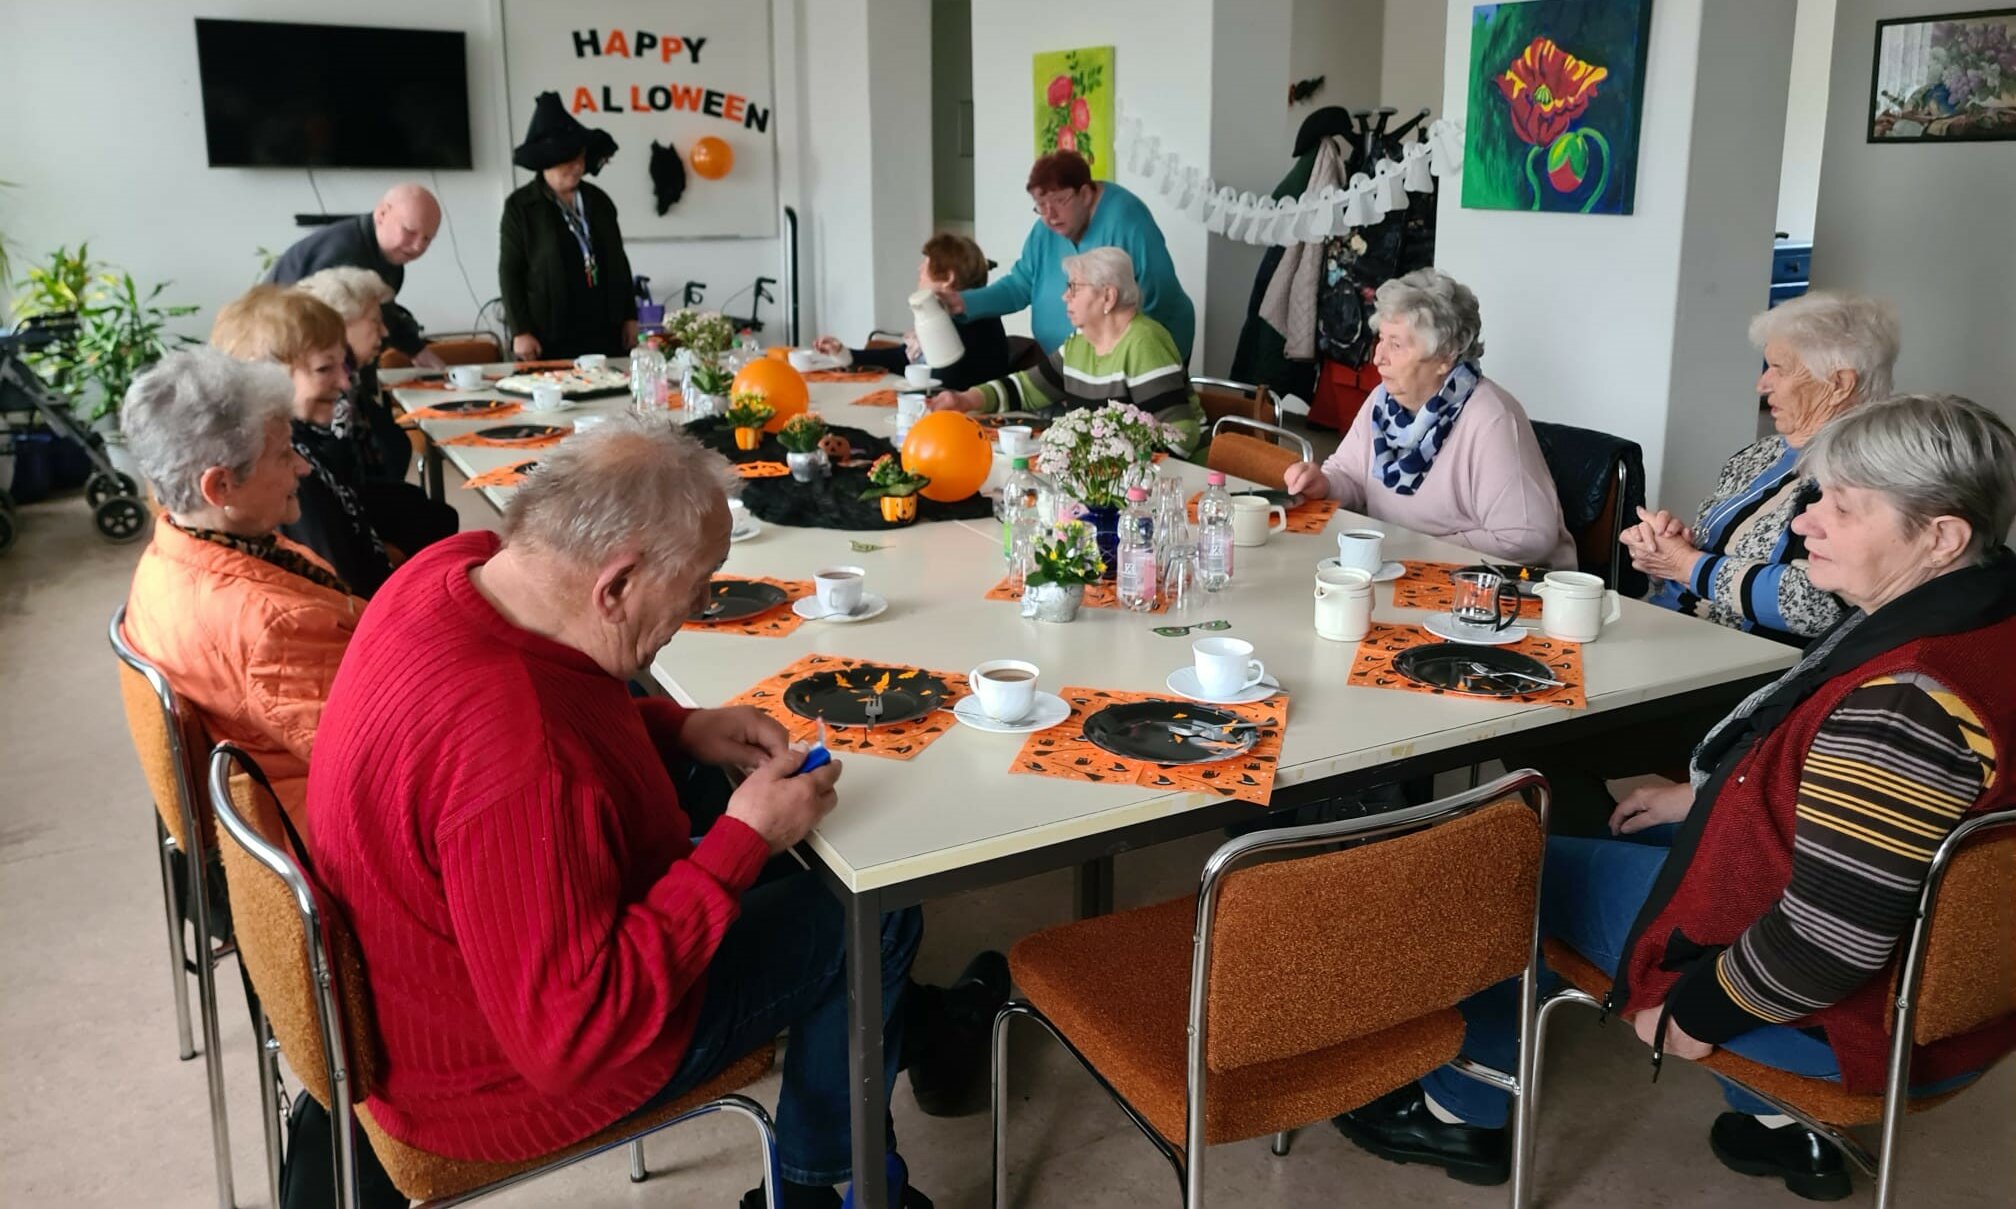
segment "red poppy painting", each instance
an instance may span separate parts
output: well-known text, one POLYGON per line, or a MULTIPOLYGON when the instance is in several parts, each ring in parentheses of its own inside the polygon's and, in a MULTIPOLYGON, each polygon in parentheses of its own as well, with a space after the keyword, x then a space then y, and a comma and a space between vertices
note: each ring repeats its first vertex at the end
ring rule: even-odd
POLYGON ((1095 179, 1112 180, 1113 157, 1113 47, 1095 47, 1040 53, 1034 56, 1035 124, 1037 155, 1065 150, 1085 157, 1095 179))

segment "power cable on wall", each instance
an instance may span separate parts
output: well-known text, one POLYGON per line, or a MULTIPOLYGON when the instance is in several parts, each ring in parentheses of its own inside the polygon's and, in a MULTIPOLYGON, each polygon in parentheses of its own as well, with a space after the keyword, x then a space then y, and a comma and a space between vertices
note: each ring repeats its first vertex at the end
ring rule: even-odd
POLYGON ((462 258, 451 211, 442 198, 443 191, 438 178, 438 170, 430 170, 430 177, 436 198, 440 202, 451 245, 451 250, 475 312, 471 327, 480 327, 484 305, 477 295, 462 258))

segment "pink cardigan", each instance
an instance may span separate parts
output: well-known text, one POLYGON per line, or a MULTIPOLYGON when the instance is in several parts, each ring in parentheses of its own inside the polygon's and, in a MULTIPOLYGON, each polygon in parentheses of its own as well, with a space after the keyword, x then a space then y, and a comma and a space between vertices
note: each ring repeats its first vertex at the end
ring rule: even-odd
POLYGON ((1554 485, 1529 420, 1519 403, 1493 381, 1483 377, 1477 385, 1415 494, 1403 496, 1385 487, 1372 470, 1372 406, 1362 407, 1336 452, 1321 465, 1332 496, 1346 508, 1419 532, 1453 541, 1492 558, 1568 570, 1578 565, 1574 543, 1566 527, 1554 485))

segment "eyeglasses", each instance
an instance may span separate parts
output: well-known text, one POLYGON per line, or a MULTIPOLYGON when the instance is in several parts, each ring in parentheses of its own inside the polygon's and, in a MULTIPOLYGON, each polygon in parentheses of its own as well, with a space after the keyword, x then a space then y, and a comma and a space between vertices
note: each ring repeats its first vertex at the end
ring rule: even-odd
POLYGON ((1045 217, 1064 213, 1071 202, 1077 196, 1076 191, 1060 191, 1060 192, 1039 196, 1032 194, 1033 212, 1045 217))
POLYGON ((1152 632, 1159 636, 1168 637, 1185 637, 1193 630, 1220 631, 1230 629, 1233 624, 1227 620, 1214 619, 1185 625, 1165 626, 1153 627, 1152 632))
POLYGON ((1063 296, 1067 298, 1071 297, 1081 291, 1093 288, 1089 283, 1079 282, 1068 282, 1063 292, 1063 296))

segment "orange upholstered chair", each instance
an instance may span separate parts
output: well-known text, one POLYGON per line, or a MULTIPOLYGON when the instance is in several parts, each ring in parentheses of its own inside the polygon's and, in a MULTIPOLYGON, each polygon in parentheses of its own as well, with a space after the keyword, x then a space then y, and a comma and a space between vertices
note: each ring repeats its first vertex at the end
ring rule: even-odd
POLYGON ((1203 376, 1193 376, 1189 379, 1193 392, 1198 396, 1208 423, 1214 424, 1225 416, 1236 416, 1279 427, 1280 411, 1278 402, 1264 384, 1254 384, 1203 376))
MULTIPOLYGON (((1837 1082, 1796 1075, 1760 1064, 1718 1048, 1699 1063, 1777 1106, 1779 1110, 1829 1138, 1876 1183, 1876 1206, 1885 1209, 1893 1203, 1899 1127, 1905 1111, 1922 1111, 1965 1090, 1918 1097, 1901 1094, 1910 1084, 1911 1042, 1922 1044, 1964 1034, 2016 1014, 2016 809, 1969 818, 1950 835, 1935 854, 1920 900, 1916 921, 1891 977, 1893 1040, 1883 1095, 1849 1093, 1837 1082), (1874 1155, 1849 1132, 1850 1126, 1881 1124, 1878 1150, 1874 1155)), ((1558 1007, 1571 1002, 1600 1009, 1613 981, 1574 950, 1550 938, 1543 943, 1545 961, 1567 984, 1549 995, 1540 1007, 1536 1042, 1544 1046, 1546 1024, 1558 1007)), ((1517 1109, 1527 1130, 1537 1112, 1537 1097, 1522 1097, 1517 1109)))
POLYGON ((1219 416, 1213 423, 1206 458, 1207 468, 1278 490, 1285 490, 1287 469, 1299 461, 1314 461, 1313 447, 1305 437, 1281 426, 1236 415, 1219 416), (1237 428, 1259 434, 1252 437, 1240 431, 1226 431, 1237 428))
MULTIPOLYGON (((428 342, 426 349, 435 353, 448 365, 501 363, 508 360, 501 345, 493 334, 485 332, 446 333, 428 342)), ((382 369, 408 368, 413 364, 412 359, 400 350, 388 348, 381 353, 379 365, 382 369)))
MULTIPOLYGON (((1540 971, 1536 918, 1547 795, 1545 779, 1528 770, 1435 803, 1341 822, 1247 834, 1222 846, 1205 865, 1197 896, 1039 931, 1014 945, 1009 964, 1022 995, 996 1017, 994 1041, 995 1205, 1007 1205, 1007 1027, 1017 1016, 1038 1022, 1085 1066, 1173 1166, 1191 1209, 1202 1205, 1206 1146, 1273 1134, 1276 1154, 1286 1154, 1289 1130, 1360 1106, 1456 1058, 1464 1032, 1458 1002, 1513 975, 1521 975, 1530 1004, 1540 971)), ((1522 1045, 1519 1073, 1469 1066, 1465 1073, 1514 1091, 1527 1085, 1530 1046, 1522 1045)), ((1523 1188, 1524 1166, 1515 1158, 1514 1193, 1523 1188)), ((1530 1035, 1533 1011, 1522 1018, 1521 1039, 1530 1035)))
POLYGON ((732 1093, 764 1076, 775 1060, 769 1045, 734 1062, 713 1080, 656 1112, 624 1120, 558 1153, 518 1163, 472 1162, 428 1153, 393 1139, 378 1126, 365 1103, 381 1061, 371 1020, 370 999, 356 942, 342 918, 295 857, 272 796, 251 758, 230 744, 220 744, 209 759, 209 794, 218 824, 242 960, 262 999, 262 1035, 274 1036, 310 1095, 330 1110, 335 1160, 335 1193, 337 1209, 357 1209, 354 1120, 362 1124, 380 1164, 399 1191, 430 1209, 459 1204, 545 1175, 621 1146, 629 1148, 631 1180, 644 1180, 643 1138, 681 1122, 722 1110, 746 1116, 758 1126, 767 1194, 779 1195, 774 1130, 768 1113, 754 1101, 732 1093))

